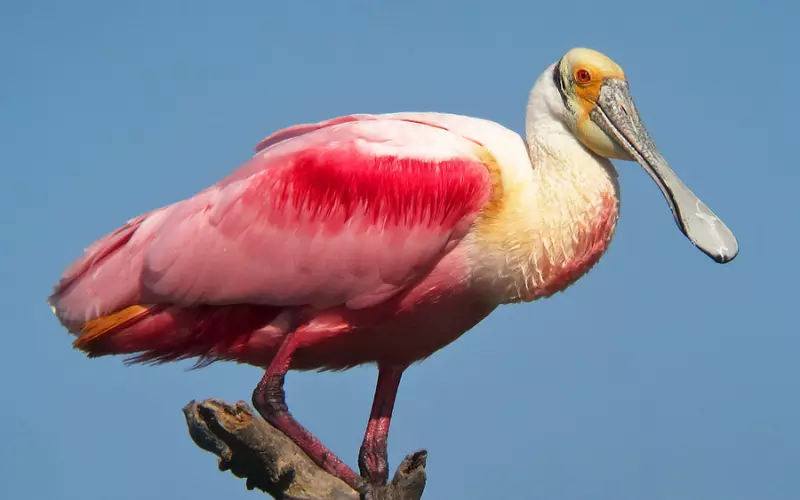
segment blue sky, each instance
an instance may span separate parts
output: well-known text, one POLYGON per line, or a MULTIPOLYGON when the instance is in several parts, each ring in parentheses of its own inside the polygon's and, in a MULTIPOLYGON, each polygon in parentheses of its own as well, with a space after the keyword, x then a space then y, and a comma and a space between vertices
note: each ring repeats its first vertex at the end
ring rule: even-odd
MULTIPOLYGON (((189 441, 180 409, 189 400, 210 397, 248 400, 261 370, 227 363, 187 373, 188 363, 154 367, 125 367, 120 358, 88 360, 75 350, 44 302, 52 284, 86 245, 142 211, 192 195, 245 161, 258 141, 278 128, 354 112, 443 111, 491 118, 521 133, 528 90, 540 72, 574 45, 605 51, 626 69, 639 110, 658 146, 682 178, 736 232, 742 249, 736 262, 720 267, 694 248, 680 234, 659 191, 637 164, 621 162, 622 215, 615 241, 597 268, 565 293, 538 303, 502 308, 459 341, 405 373, 389 438, 392 470, 407 452, 423 447, 429 449, 429 499, 534 498, 568 500, 786 500, 800 498, 800 402, 797 398, 800 344, 796 323, 799 163, 795 152, 798 70, 794 24, 800 12, 796 2, 671 1, 667 2, 401 1, 194 2, 153 1, 0 2, 0 154, 5 189, 0 201, 0 265, 5 339, 0 354, 4 407, 1 413, 0 497, 12 499, 242 499, 258 497, 189 441)), ((366 367, 339 374, 292 374, 288 380, 289 403, 297 417, 350 464, 354 464, 374 390, 375 369, 366 367)))

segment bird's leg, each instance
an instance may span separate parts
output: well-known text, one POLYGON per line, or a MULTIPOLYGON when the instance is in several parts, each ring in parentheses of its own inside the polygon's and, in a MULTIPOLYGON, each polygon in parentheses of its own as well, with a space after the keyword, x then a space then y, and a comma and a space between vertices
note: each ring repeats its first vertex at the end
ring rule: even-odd
POLYGON ((391 417, 400 380, 405 367, 389 366, 379 366, 379 372, 373 404, 363 443, 360 450, 358 462, 361 475, 367 479, 372 485, 382 486, 387 483, 388 477, 387 443, 391 417))
POLYGON ((306 455, 320 467, 330 474, 342 480, 354 489, 359 490, 363 485, 363 480, 312 434, 293 418, 285 402, 284 382, 286 374, 290 366, 292 355, 296 347, 295 331, 291 330, 285 337, 282 344, 253 393, 252 401, 255 407, 265 420, 282 432, 301 448, 306 455))

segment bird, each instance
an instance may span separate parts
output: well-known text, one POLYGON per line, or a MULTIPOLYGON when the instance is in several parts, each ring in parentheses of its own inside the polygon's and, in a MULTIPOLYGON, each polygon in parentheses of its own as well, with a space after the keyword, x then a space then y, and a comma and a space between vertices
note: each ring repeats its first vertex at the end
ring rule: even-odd
POLYGON ((252 393, 252 403, 262 417, 296 443, 316 464, 360 492, 363 499, 388 482, 387 439, 397 391, 404 371, 458 339, 501 305, 534 301, 563 291, 594 267, 611 242, 620 214, 618 173, 611 160, 637 161, 659 187, 681 232, 701 251, 718 263, 728 263, 738 255, 738 242, 729 228, 680 180, 659 151, 641 121, 622 68, 604 53, 581 47, 571 49, 538 76, 528 96, 524 137, 501 124, 480 118, 437 112, 407 112, 347 115, 278 130, 258 144, 253 156, 217 183, 188 198, 142 214, 94 242, 64 272, 47 300, 62 326, 76 337, 72 345, 89 356, 128 355, 128 362, 161 363, 195 358, 199 367, 220 360, 259 366, 265 372, 252 393), (355 472, 294 418, 285 402, 284 381, 288 371, 341 371, 361 365, 376 365, 378 374, 374 398, 355 472))

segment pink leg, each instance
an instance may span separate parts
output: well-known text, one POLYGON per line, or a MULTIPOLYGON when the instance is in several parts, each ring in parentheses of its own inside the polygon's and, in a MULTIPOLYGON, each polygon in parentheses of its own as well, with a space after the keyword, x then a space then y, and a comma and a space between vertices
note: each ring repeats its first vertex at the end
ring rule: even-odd
POLYGON ((252 401, 256 408, 265 420, 282 432, 301 448, 317 465, 330 474, 339 478, 356 490, 360 490, 364 481, 349 467, 344 463, 298 422, 294 418, 289 411, 285 401, 285 393, 283 388, 285 376, 291 363, 291 358, 296 346, 294 330, 286 335, 282 344, 253 393, 252 401))
POLYGON ((379 366, 379 374, 371 413, 363 443, 360 450, 358 463, 361 473, 371 484, 381 486, 387 484, 388 476, 387 443, 391 417, 400 380, 405 367, 390 366, 390 367, 379 366))

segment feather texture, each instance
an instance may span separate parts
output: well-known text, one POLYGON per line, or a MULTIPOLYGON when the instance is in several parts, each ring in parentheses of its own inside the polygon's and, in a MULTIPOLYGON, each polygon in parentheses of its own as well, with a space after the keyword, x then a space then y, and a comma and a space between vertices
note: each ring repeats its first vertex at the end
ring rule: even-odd
POLYGON ((467 331, 501 303, 531 300, 560 291, 587 271, 607 249, 618 213, 615 179, 571 137, 562 136, 577 162, 529 156, 528 148, 517 134, 491 121, 439 113, 400 113, 388 115, 353 115, 281 130, 261 141, 254 157, 219 182, 193 197, 139 216, 91 246, 65 273, 49 300, 62 323, 79 336, 75 346, 93 355, 135 354, 135 361, 170 361, 190 357, 208 361, 225 358, 257 365, 268 364, 288 329, 298 329, 298 348, 291 364, 294 369, 340 369, 368 362, 406 364, 425 358, 467 331))
POLYGON ((321 126, 309 126, 267 139, 253 158, 222 181, 191 198, 138 217, 90 247, 80 259, 68 269, 50 299, 60 320, 74 332, 98 331, 98 324, 129 326, 129 322, 97 321, 136 305, 171 305, 184 307, 247 304, 281 307, 298 306, 364 308, 379 304, 425 275, 462 239, 491 193, 490 174, 480 159, 476 143, 440 127, 392 118, 335 121, 321 126))

